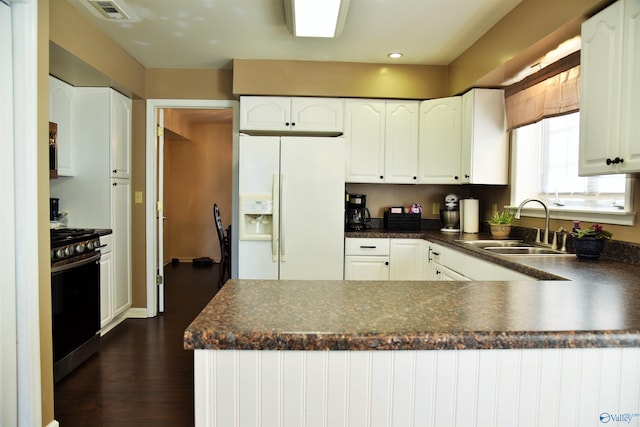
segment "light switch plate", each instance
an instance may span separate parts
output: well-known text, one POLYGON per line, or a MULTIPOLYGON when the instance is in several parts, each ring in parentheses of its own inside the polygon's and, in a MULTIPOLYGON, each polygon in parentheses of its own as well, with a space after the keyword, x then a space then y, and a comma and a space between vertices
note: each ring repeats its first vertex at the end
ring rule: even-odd
POLYGON ((439 214, 440 206, 441 205, 437 202, 436 202, 432 204, 432 214, 439 214))
POLYGON ((135 194, 135 203, 138 204, 142 204, 143 202, 143 195, 142 191, 136 191, 135 194))

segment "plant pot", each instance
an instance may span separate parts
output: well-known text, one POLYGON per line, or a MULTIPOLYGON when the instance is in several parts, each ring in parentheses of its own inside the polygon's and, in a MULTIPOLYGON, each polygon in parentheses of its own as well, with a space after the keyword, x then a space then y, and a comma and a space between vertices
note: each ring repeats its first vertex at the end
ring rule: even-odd
POLYGON ((603 249, 606 239, 602 238, 589 237, 575 238, 574 236, 573 241, 576 256, 581 259, 594 260, 599 258, 603 249))
POLYGON ((511 229, 511 224, 490 224, 490 230, 491 234, 494 239, 506 239, 509 237, 511 229))

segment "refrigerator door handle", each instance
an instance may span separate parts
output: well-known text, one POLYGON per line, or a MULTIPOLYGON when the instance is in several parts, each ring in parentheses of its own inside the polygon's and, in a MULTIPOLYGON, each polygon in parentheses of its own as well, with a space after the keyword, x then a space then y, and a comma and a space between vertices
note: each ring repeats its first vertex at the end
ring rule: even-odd
POLYGON ((287 201, 286 197, 287 191, 286 192, 287 182, 287 175, 282 173, 281 178, 281 197, 282 201, 281 206, 282 206, 281 217, 280 243, 280 249, 281 253, 280 258, 281 262, 286 262, 286 241, 285 237, 286 217, 286 205, 287 201))
POLYGON ((278 250, 279 228, 279 180, 278 174, 273 174, 272 181, 272 207, 273 211, 272 224, 272 237, 271 241, 272 251, 272 262, 278 262, 278 250))

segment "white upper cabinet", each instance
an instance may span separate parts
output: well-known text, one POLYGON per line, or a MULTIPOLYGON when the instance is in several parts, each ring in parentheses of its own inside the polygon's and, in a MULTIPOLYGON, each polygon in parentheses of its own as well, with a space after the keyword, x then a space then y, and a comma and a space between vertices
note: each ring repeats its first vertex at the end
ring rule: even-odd
POLYGON ((640 74, 640 0, 627 0, 624 4, 623 53, 622 86, 620 151, 624 157, 624 165, 620 164, 622 172, 640 172, 640 82, 639 78, 640 74))
POLYGON ((74 133, 73 109, 74 95, 74 88, 67 84, 49 75, 49 121, 57 124, 57 166, 58 176, 71 176, 75 175, 74 164, 74 155, 73 151, 75 134, 74 133))
POLYGON ((485 184, 504 185, 508 184, 508 168, 509 154, 508 135, 506 131, 506 120, 504 91, 495 89, 474 89, 462 95, 462 136, 460 182, 464 184, 485 184))
POLYGON ((384 183, 384 165, 386 112, 385 100, 346 99, 345 104, 344 134, 347 145, 346 158, 346 182, 363 183, 384 183))
POLYGON ((403 183, 417 183, 418 124, 419 120, 419 101, 393 101, 358 99, 347 99, 345 103, 345 135, 347 143, 346 182, 363 183, 403 183))
POLYGON ((111 104, 110 140, 111 162, 110 160, 111 176, 114 178, 130 178, 131 152, 131 136, 132 104, 131 100, 117 92, 110 90, 111 104))
POLYGON ((417 183, 418 157, 419 101, 386 101, 386 106, 384 162, 384 182, 405 184, 410 183, 417 183))
POLYGON ((340 135, 344 129, 343 121, 344 117, 344 100, 337 98, 300 97, 279 97, 241 96, 240 101, 240 130, 250 134, 280 134, 303 133, 315 133, 325 135, 340 135))
POLYGON ((426 184, 460 184, 461 140, 462 101, 460 96, 422 101, 420 105, 418 182, 426 184))
POLYGON ((589 175, 636 172, 640 171, 640 141, 636 138, 640 129, 640 124, 637 118, 640 114, 640 83, 637 77, 640 64, 640 0, 621 0, 613 4, 583 23, 582 28, 581 69, 580 136, 579 175, 589 175))

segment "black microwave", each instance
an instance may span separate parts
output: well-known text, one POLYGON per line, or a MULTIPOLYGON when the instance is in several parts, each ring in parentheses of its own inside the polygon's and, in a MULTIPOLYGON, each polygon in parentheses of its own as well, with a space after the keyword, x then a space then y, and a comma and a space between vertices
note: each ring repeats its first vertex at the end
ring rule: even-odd
POLYGON ((49 139, 48 143, 49 147, 49 156, 50 174, 50 178, 58 178, 57 167, 57 124, 49 121, 49 139))

